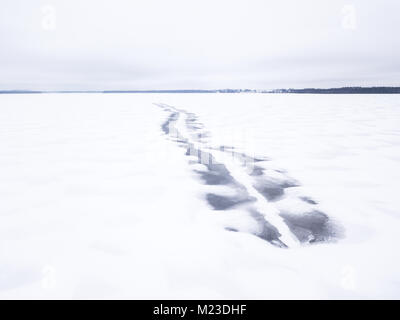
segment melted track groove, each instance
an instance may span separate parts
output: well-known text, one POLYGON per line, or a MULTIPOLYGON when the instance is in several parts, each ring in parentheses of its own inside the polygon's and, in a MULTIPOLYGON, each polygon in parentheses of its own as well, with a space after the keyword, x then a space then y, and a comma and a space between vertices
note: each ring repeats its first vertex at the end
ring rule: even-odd
POLYGON ((191 158, 190 163, 201 165, 202 170, 197 167, 193 170, 204 184, 210 186, 210 191, 205 195, 205 199, 213 210, 224 212, 239 209, 246 213, 246 218, 251 220, 253 227, 247 229, 240 226, 229 225, 225 229, 236 232, 247 232, 259 237, 278 247, 293 247, 300 243, 313 243, 334 241, 342 236, 342 228, 331 220, 329 216, 317 209, 318 202, 305 195, 298 196, 288 195, 286 191, 290 188, 300 186, 299 182, 280 170, 268 170, 261 165, 269 160, 263 157, 252 157, 227 146, 211 147, 206 143, 211 133, 204 131, 204 125, 198 121, 198 117, 194 114, 165 104, 155 104, 170 114, 161 127, 162 131, 173 141, 186 149, 185 155, 191 158), (289 198, 299 202, 299 207, 303 208, 300 213, 281 209, 276 205, 289 198), (230 190, 231 195, 222 194, 212 190, 213 186, 223 186, 230 190), (227 155, 235 160, 239 165, 228 162, 222 155, 227 155), (224 159, 218 162, 217 156, 224 159))

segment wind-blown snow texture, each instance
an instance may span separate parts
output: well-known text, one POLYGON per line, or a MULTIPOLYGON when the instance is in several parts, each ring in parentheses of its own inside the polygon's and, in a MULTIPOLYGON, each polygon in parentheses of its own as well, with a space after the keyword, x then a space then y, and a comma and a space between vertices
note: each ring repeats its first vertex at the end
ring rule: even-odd
POLYGON ((400 262, 397 233, 400 227, 400 206, 395 182, 400 178, 400 102, 398 96, 225 94, 44 94, 40 95, 3 95, 0 101, 0 298, 323 298, 400 298, 400 262))

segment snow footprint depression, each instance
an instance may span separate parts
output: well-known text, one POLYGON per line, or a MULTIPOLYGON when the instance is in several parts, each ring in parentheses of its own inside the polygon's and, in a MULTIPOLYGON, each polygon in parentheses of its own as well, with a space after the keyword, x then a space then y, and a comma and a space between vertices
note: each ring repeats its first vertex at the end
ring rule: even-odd
POLYGON ((159 103, 155 105, 166 111, 169 115, 161 127, 164 134, 179 147, 183 148, 190 164, 202 183, 208 186, 209 190, 204 197, 210 207, 219 214, 235 211, 239 212, 249 223, 244 225, 233 220, 226 226, 226 230, 234 232, 247 232, 265 240, 274 245, 283 248, 288 248, 300 245, 335 241, 343 236, 342 227, 323 212, 318 209, 318 203, 306 194, 294 195, 287 192, 289 188, 297 187, 301 184, 281 170, 267 169, 262 165, 269 161, 266 157, 253 157, 236 150, 234 146, 212 146, 207 139, 212 135, 204 130, 204 126, 198 119, 196 115, 169 105, 159 103), (298 204, 296 210, 281 209, 280 202, 289 201, 298 204))

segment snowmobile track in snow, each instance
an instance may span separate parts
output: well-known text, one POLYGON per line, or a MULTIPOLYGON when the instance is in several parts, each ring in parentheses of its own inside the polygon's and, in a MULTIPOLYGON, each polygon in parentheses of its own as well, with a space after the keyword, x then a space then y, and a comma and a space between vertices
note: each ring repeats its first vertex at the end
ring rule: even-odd
POLYGON ((163 133, 181 147, 186 149, 185 155, 190 157, 189 164, 196 165, 193 170, 205 185, 210 186, 210 192, 206 192, 205 199, 213 210, 223 212, 239 209, 247 214, 246 218, 251 220, 255 227, 248 229, 230 224, 225 230, 237 232, 247 232, 259 237, 276 246, 284 248, 305 244, 334 241, 341 237, 343 233, 342 228, 326 214, 317 209, 318 202, 305 195, 295 195, 287 194, 287 189, 300 186, 297 181, 280 170, 273 170, 265 168, 261 165, 269 160, 264 157, 252 157, 244 153, 238 152, 234 147, 222 146, 210 146, 207 140, 211 136, 209 132, 204 131, 204 126, 195 114, 164 104, 154 104, 170 114, 167 119, 161 126, 163 133), (277 205, 290 197, 299 203, 302 209, 300 213, 282 209, 277 205), (217 186, 222 186, 230 190, 231 196, 211 189, 217 186), (227 159, 234 159, 235 161, 224 161, 227 159))

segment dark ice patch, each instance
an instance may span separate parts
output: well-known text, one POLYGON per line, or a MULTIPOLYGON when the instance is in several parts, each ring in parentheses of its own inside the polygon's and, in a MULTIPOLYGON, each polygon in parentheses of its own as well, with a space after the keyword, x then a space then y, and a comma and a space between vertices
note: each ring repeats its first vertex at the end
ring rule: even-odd
POLYGON ((253 202, 257 199, 250 197, 244 197, 244 198, 237 196, 225 196, 209 193, 205 196, 207 201, 213 208, 215 210, 221 211, 230 209, 236 206, 241 205, 247 203, 253 202))
POLYGON ((236 149, 232 146, 227 146, 223 145, 219 147, 219 150, 222 151, 230 151, 236 149))
POLYGON ((164 122, 161 127, 163 132, 167 135, 170 134, 170 123, 177 120, 179 116, 179 113, 175 112, 176 113, 172 113, 168 118, 167 121, 164 122))
POLYGON ((250 176, 260 176, 264 174, 265 169, 259 166, 254 166, 251 171, 250 174, 250 176))
POLYGON ((266 177, 263 178, 263 179, 254 184, 254 188, 269 201, 276 201, 280 199, 284 194, 284 189, 298 186, 298 185, 295 181, 289 180, 283 180, 281 181, 266 177))
POLYGON ((232 183, 233 179, 231 176, 227 176, 220 173, 220 172, 207 171, 193 170, 199 175, 206 185, 227 185, 231 183, 232 183))
POLYGON ((269 201, 275 201, 281 198, 284 194, 284 188, 283 188, 276 184, 272 183, 268 183, 264 182, 266 183, 256 185, 254 186, 257 191, 262 195, 269 201))
POLYGON ((269 242, 274 245, 279 246, 277 247, 287 248, 287 247, 280 239, 281 235, 276 227, 269 223, 262 214, 255 210, 250 210, 250 213, 253 219, 255 219, 258 225, 259 229, 259 230, 255 235, 260 238, 269 242))
POLYGON ((187 156, 197 156, 197 163, 203 164, 207 170, 205 171, 195 170, 195 172, 199 174, 204 182, 208 185, 218 185, 237 184, 226 167, 222 164, 217 162, 213 156, 208 152, 204 151, 194 148, 193 144, 189 144, 186 153, 187 156))
POLYGON ((300 242, 305 243, 313 243, 332 240, 338 236, 338 234, 335 230, 335 226, 334 225, 326 214, 316 210, 299 215, 287 213, 281 213, 280 215, 284 220, 293 234, 297 237, 300 242))
POLYGON ((188 128, 194 130, 199 130, 204 128, 200 125, 188 125, 188 128))
POLYGON ((303 196, 304 197, 300 197, 300 199, 307 203, 315 205, 318 204, 316 201, 309 197, 303 196))

